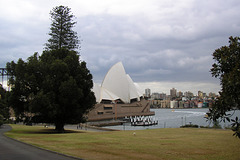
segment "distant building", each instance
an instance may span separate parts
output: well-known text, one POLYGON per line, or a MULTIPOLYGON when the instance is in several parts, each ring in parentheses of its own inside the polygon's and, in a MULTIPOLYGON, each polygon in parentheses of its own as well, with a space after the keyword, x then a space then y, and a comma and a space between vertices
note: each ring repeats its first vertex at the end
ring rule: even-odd
POLYGON ((159 99, 160 99, 160 94, 158 93, 152 93, 151 98, 156 100, 159 99))
POLYGON ((151 98, 151 91, 148 87, 146 90, 145 88, 145 96, 149 98, 150 96, 151 98))
POLYGON ((151 100, 151 107, 154 108, 170 108, 170 100, 151 100))
POLYGON ((187 97, 182 97, 182 101, 187 101, 187 97))
POLYGON ((182 97, 183 96, 183 92, 179 91, 178 93, 177 91, 177 97, 182 97))
POLYGON ((203 93, 203 97, 207 97, 207 94, 205 93, 203 93))
POLYGON ((203 106, 203 102, 198 102, 198 108, 202 108, 203 106))
POLYGON ((170 100, 162 100, 160 103, 161 108, 170 108, 170 100))
POLYGON ((170 101, 170 108, 178 108, 178 101, 177 101, 173 100, 175 101, 170 101))
POLYGON ((179 101, 178 104, 178 108, 184 108, 184 101, 179 101))
POLYGON ((173 89, 170 89, 170 94, 171 98, 176 98, 177 96, 177 90, 175 88, 171 88, 173 89))
POLYGON ((189 99, 192 99, 190 98, 194 97, 193 93, 189 91, 188 91, 184 93, 184 96, 189 99))
POLYGON ((160 99, 165 100, 167 99, 167 95, 164 93, 160 93, 160 99))
POLYGON ((198 91, 198 96, 199 98, 203 98, 203 92, 202 91, 198 91))
POLYGON ((184 104, 184 108, 190 108, 190 101, 185 101, 184 104))

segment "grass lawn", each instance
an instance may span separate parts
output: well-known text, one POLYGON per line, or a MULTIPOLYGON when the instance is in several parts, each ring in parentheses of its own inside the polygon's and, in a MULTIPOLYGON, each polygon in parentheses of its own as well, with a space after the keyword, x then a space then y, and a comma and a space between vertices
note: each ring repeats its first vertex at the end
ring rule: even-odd
POLYGON ((44 129, 43 127, 35 126, 11 125, 13 130, 5 134, 12 138, 44 148, 62 153, 67 154, 89 160, 125 159, 137 160, 141 159, 152 160, 158 159, 168 160, 187 160, 185 159, 201 160, 205 159, 210 160, 240 160, 240 139, 232 136, 233 132, 229 130, 200 129, 178 128, 169 128, 149 130, 133 131, 94 132, 79 132, 60 134, 51 133, 52 129, 44 129), (133 134, 135 132, 135 137, 133 134))

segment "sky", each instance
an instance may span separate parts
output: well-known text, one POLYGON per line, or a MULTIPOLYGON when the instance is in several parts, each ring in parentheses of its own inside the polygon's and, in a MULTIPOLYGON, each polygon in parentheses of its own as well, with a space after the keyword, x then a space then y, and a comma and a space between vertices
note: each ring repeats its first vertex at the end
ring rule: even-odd
POLYGON ((76 26, 72 29, 77 32, 81 43, 80 55, 82 60, 86 61, 88 68, 92 74, 94 82, 100 84, 108 70, 116 63, 120 61, 123 63, 127 74, 144 89, 150 88, 152 92, 169 93, 170 89, 174 87, 179 91, 190 91, 196 94, 199 90, 207 93, 212 92, 217 93, 221 88, 219 80, 211 76, 210 70, 213 63, 212 53, 218 48, 227 45, 230 36, 240 36, 240 4, 239 0, 172 0, 70 0, 4 0, 0 0, 0 68, 5 67, 7 62, 14 60, 15 62, 20 58, 25 60, 36 52, 41 54, 49 37, 50 26, 51 22, 49 13, 56 6, 63 5, 69 7, 75 16, 76 26))

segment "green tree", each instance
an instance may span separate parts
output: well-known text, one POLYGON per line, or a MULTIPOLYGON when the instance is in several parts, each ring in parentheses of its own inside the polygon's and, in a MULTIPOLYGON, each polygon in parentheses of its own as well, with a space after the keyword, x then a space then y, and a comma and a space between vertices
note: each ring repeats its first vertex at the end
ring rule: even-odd
POLYGON ((9 119, 9 109, 7 101, 8 96, 6 95, 8 95, 6 90, 3 88, 1 84, 0 85, 0 114, 2 117, 2 119, 9 119))
POLYGON ((50 34, 50 38, 46 44, 46 48, 51 50, 56 49, 61 49, 63 48, 71 50, 76 49, 78 49, 79 45, 79 41, 78 39, 77 32, 73 31, 72 29, 76 23, 77 22, 73 21, 74 16, 71 12, 71 9, 65 6, 58 6, 54 8, 53 8, 51 12, 50 11, 51 18, 51 22, 52 20, 49 36, 50 34))
POLYGON ((21 119, 34 122, 39 122, 54 123, 57 131, 62 132, 65 124, 76 124, 84 121, 84 115, 93 107, 96 102, 94 94, 91 90, 93 86, 92 76, 86 65, 86 62, 80 60, 78 53, 73 49, 76 49, 77 41, 75 36, 71 37, 70 34, 75 32, 67 33, 64 35, 71 27, 75 23, 71 22, 72 15, 69 16, 70 10, 68 7, 60 6, 53 9, 54 10, 50 13, 52 17, 64 18, 67 14, 68 18, 65 17, 64 23, 58 19, 52 24, 51 31, 55 31, 54 26, 56 30, 56 36, 51 37, 49 42, 48 49, 44 51, 40 57, 37 52, 32 56, 28 58, 26 62, 21 59, 20 58, 16 64, 15 62, 7 63, 7 69, 10 76, 9 82, 12 87, 11 95, 9 99, 10 103, 13 107, 17 116, 21 119), (64 28, 59 29, 59 24, 64 28), (50 41, 53 37, 54 41, 50 41), (70 24, 66 23, 67 20, 70 24), (59 30, 59 36, 57 34, 59 30))
POLYGON ((229 46, 223 46, 220 48, 215 50, 213 54, 213 58, 215 62, 212 66, 211 72, 213 76, 220 79, 220 83, 222 87, 221 89, 220 96, 216 101, 213 107, 209 109, 209 114, 208 112, 209 119, 214 121, 216 122, 219 118, 223 120, 225 123, 225 120, 230 121, 228 122, 232 121, 232 126, 234 133, 234 135, 240 138, 240 123, 238 117, 235 118, 230 120, 231 116, 231 115, 227 113, 228 111, 239 110, 240 108, 240 38, 238 37, 230 37, 229 40, 229 46))
POLYGON ((46 123, 54 123, 57 131, 62 132, 65 124, 70 124, 83 122, 84 114, 94 106, 96 100, 94 94, 90 89, 93 87, 92 76, 86 66, 86 62, 79 62, 79 55, 77 55, 75 51, 71 51, 63 49, 62 50, 44 51, 40 57, 36 54, 28 58, 27 63, 20 59, 19 59, 17 63, 12 62, 7 64, 7 68, 12 74, 9 82, 12 87, 11 95, 9 99, 10 103, 13 107, 15 112, 19 119, 24 119, 28 121, 46 123))
POLYGON ((0 127, 3 125, 4 121, 4 119, 2 115, 0 113, 0 127))

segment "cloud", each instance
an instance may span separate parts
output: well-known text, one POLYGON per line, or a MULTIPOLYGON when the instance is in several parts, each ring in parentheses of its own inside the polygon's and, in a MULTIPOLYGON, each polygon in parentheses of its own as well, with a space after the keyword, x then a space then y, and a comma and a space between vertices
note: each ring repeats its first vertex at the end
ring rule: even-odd
MULTIPOLYGON (((181 0, 177 1, 169 0, 108 0, 102 1, 96 0, 80 1, 74 0, 70 1, 62 0, 55 1, 41 0, 32 1, 28 0, 17 1, 17 0, 0 1, 0 53, 1 57, 0 62, 0 67, 4 67, 7 62, 21 58, 25 59, 37 51, 41 53, 43 49, 44 45, 47 41, 50 24, 49 13, 52 8, 58 5, 64 5, 69 6, 76 17, 77 24, 74 30, 78 31, 81 41, 81 59, 86 61, 89 68, 94 77, 94 81, 101 82, 106 73, 111 66, 119 61, 122 61, 128 74, 132 77, 135 82, 152 84, 154 82, 166 84, 168 82, 174 84, 182 83, 186 89, 191 87, 211 88, 216 91, 216 79, 212 78, 209 71, 213 62, 211 54, 218 48, 228 44, 228 36, 239 36, 240 24, 239 16, 240 12, 240 3, 236 0, 225 1, 223 0, 201 1, 195 0, 181 0), (205 83, 208 87, 204 86, 205 83)), ((172 85, 164 85, 169 87, 172 85)))

